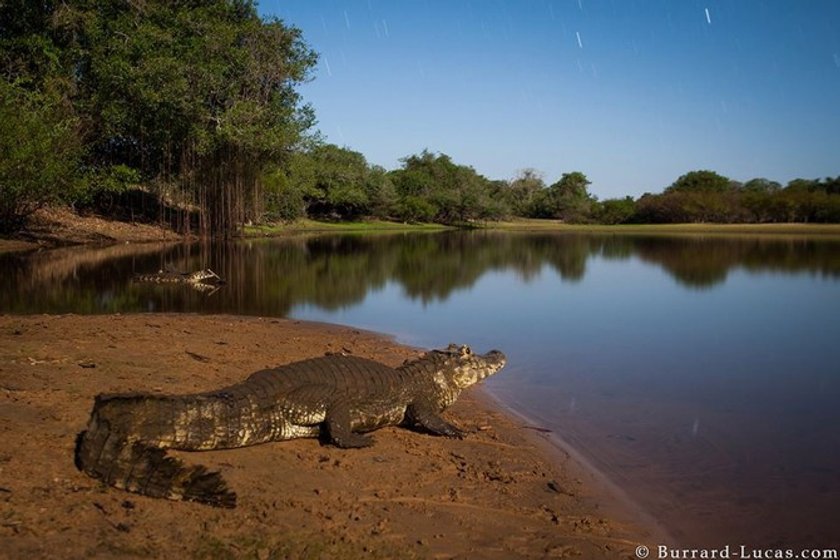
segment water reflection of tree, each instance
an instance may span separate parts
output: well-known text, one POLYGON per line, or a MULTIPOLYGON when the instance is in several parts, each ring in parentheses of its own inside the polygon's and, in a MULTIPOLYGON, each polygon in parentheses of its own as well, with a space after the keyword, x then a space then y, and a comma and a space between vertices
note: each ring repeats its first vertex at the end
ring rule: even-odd
POLYGON ((655 237, 651 238, 640 238, 635 241, 635 251, 643 260, 660 265, 680 283, 691 288, 709 288, 724 281, 731 270, 741 267, 752 272, 774 272, 793 273, 808 272, 836 278, 840 277, 840 242, 808 239, 724 238, 708 238, 686 237, 672 238, 655 237))
POLYGON ((8 254, 0 256, 0 310, 15 312, 43 311, 87 313, 111 311, 137 311, 137 301, 129 294, 115 293, 110 278, 120 275, 125 263, 149 261, 149 271, 156 271, 160 267, 150 268, 160 255, 169 253, 178 246, 167 244, 138 244, 88 248, 68 247, 25 254, 8 254))
POLYGON ((283 316, 295 305, 308 304, 332 310, 361 302, 368 292, 395 281, 410 298, 424 301, 445 300, 455 291, 469 288, 489 271, 513 271, 527 283, 547 268, 555 271, 562 279, 576 282, 584 278, 588 258, 625 259, 634 256, 660 266, 685 286, 704 289, 722 282, 733 268, 740 267, 750 271, 810 272, 840 278, 840 242, 796 239, 660 237, 482 232, 407 235, 355 236, 325 236, 156 247, 124 246, 101 249, 79 249, 0 257, 0 310, 15 312, 66 312, 171 311, 226 312, 283 316), (155 271, 168 264, 185 271, 209 267, 228 280, 224 288, 211 296, 170 285, 140 285, 129 282, 134 273, 155 271))

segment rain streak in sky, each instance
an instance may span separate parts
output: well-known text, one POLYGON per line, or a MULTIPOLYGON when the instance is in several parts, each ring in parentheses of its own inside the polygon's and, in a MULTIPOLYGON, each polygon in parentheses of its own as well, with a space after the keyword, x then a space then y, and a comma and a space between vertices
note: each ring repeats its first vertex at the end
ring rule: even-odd
POLYGON ((433 0, 409 2, 378 0, 263 0, 258 6, 263 17, 275 16, 301 29, 307 43, 321 55, 312 81, 300 89, 315 109, 325 139, 361 152, 372 163, 395 169, 401 158, 424 149, 445 153, 492 179, 508 179, 524 168, 540 169, 550 182, 567 171, 582 170, 593 183, 590 191, 601 198, 659 192, 683 172, 709 168, 739 181, 763 176, 784 183, 796 177, 813 178, 838 175, 840 143, 840 3, 832 0, 651 1, 567 0, 433 0))

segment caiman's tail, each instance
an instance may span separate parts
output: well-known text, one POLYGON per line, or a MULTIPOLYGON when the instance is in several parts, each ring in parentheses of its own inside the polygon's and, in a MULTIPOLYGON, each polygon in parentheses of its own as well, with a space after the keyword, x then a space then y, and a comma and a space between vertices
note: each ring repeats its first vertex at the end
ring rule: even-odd
POLYGON ((76 444, 75 463, 78 469, 114 487, 149 496, 177 500, 194 501, 217 507, 233 508, 236 504, 236 494, 229 490, 220 473, 208 471, 204 466, 189 466, 177 459, 166 455, 166 450, 142 442, 130 434, 121 419, 132 413, 131 406, 139 397, 99 396, 96 400, 87 429, 79 434, 76 444))

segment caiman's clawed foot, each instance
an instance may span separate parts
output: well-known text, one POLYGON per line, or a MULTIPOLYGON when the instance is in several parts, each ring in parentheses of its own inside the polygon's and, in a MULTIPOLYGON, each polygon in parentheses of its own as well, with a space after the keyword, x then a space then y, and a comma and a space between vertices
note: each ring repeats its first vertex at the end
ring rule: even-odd
POLYGON ((330 408, 324 423, 327 441, 340 448, 361 448, 373 446, 374 440, 370 437, 352 432, 349 406, 345 403, 337 403, 330 408))
POLYGON ((368 436, 351 433, 351 434, 338 437, 333 436, 331 441, 336 447, 348 449, 349 448, 360 448, 371 447, 374 443, 374 439, 368 436))
POLYGON ((432 409, 421 404, 413 404, 408 407, 406 418, 409 425, 432 434, 461 439, 467 435, 467 432, 448 422, 432 409))
POLYGON ((452 438, 462 439, 466 437, 470 432, 459 428, 450 423, 444 422, 443 424, 439 425, 433 430, 426 427, 427 430, 433 434, 440 435, 452 438))

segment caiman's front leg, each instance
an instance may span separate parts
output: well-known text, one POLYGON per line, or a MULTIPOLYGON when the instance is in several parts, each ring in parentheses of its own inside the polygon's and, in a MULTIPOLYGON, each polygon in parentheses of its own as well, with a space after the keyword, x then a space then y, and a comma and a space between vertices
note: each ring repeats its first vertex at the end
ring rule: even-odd
POLYGON ((342 400, 332 404, 327 411, 324 425, 326 429, 325 434, 327 440, 340 448, 362 448, 372 446, 374 442, 373 438, 352 432, 351 411, 350 404, 346 401, 342 400))
POLYGON ((450 423, 440 416, 436 409, 427 403, 421 402, 416 402, 409 405, 406 412, 406 423, 410 426, 422 429, 433 434, 456 438, 463 438, 468 433, 450 423))

